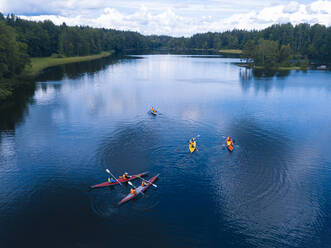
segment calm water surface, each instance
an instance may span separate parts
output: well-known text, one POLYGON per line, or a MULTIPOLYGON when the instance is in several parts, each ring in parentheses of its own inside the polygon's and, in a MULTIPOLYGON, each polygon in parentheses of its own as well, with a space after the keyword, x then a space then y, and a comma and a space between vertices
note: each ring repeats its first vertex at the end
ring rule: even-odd
POLYGON ((0 108, 0 247, 111 247, 115 245, 128 247, 331 247, 331 73, 323 71, 290 72, 270 74, 256 73, 233 65, 238 60, 204 56, 149 55, 132 57, 118 60, 106 59, 52 68, 41 76, 34 90, 19 103, 0 108), (110 168, 117 176, 127 170, 131 174, 149 170, 149 178, 160 172, 157 189, 150 187, 143 196, 118 208, 117 203, 129 192, 129 186, 118 186, 90 191, 87 186, 106 181, 105 168, 110 168), (188 139, 198 135, 198 151, 192 154, 188 153, 188 139), (232 136, 236 143, 234 153, 229 153, 224 146, 226 136, 232 136), (147 113, 151 105, 158 107, 161 114, 155 117, 147 113))

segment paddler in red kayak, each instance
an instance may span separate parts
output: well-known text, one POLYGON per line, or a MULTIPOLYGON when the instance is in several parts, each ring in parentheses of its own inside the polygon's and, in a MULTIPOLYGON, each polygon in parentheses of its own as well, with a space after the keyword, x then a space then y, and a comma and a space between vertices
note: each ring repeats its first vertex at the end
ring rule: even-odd
POLYGON ((108 179, 109 184, 110 183, 115 183, 116 181, 116 180, 110 177, 108 179))
POLYGON ((129 177, 127 172, 125 172, 122 176, 121 178, 125 179, 129 179, 130 177, 130 175, 129 177))

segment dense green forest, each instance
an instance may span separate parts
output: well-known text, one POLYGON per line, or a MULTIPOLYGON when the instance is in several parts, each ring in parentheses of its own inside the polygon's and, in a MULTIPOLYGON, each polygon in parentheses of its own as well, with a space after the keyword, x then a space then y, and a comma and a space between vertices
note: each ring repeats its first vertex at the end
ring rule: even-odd
POLYGON ((288 66, 292 60, 308 65, 309 60, 315 60, 321 63, 331 63, 331 28, 316 24, 312 26, 308 24, 300 24, 295 26, 291 24, 273 25, 263 30, 257 31, 234 30, 220 33, 212 32, 194 35, 188 38, 182 37, 176 38, 168 36, 159 36, 155 35, 145 36, 136 32, 99 28, 94 28, 83 26, 68 26, 64 23, 58 26, 49 21, 37 22, 21 19, 13 15, 3 16, 0 12, 0 100, 8 96, 16 86, 26 67, 30 62, 29 58, 33 57, 60 56, 81 56, 99 53, 103 51, 133 51, 149 49, 170 49, 179 51, 189 51, 193 49, 205 49, 217 51, 221 49, 243 49, 243 57, 257 65, 273 67, 279 65, 288 66))

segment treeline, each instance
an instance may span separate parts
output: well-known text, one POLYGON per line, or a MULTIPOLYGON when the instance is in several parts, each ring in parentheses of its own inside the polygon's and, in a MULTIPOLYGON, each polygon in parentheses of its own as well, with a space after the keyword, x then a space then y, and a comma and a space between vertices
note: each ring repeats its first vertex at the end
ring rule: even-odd
POLYGON ((28 56, 26 52, 27 48, 26 44, 18 41, 17 37, 17 33, 14 28, 7 25, 4 20, 3 16, 0 15, 0 101, 11 95, 13 89, 19 80, 17 76, 21 74, 29 60, 28 56))
POLYGON ((245 45, 243 49, 242 58, 245 58, 247 64, 255 66, 260 66, 267 69, 273 69, 281 67, 287 67, 295 65, 302 67, 307 67, 309 62, 306 55, 303 59, 301 55, 293 56, 290 45, 289 44, 285 45, 280 45, 278 41, 269 40, 265 40, 262 38, 257 41, 253 40, 249 40, 245 45))
POLYGON ((213 49, 217 50, 224 49, 244 49, 245 45, 250 41, 257 44, 261 39, 278 42, 279 46, 285 45, 289 45, 291 54, 298 56, 305 56, 309 59, 314 59, 324 63, 331 63, 331 27, 325 27, 324 25, 316 24, 312 26, 308 24, 301 24, 294 26, 291 24, 277 24, 260 31, 254 30, 253 31, 237 30, 229 31, 221 33, 214 33, 210 32, 202 34, 196 34, 189 38, 170 38, 164 46, 175 49, 213 49))
POLYGON ((140 50, 149 48, 147 42, 148 38, 136 32, 124 31, 120 31, 109 29, 101 29, 81 26, 69 27, 64 23, 58 26, 49 21, 37 22, 25 20, 13 15, 9 15, 5 18, 0 12, 0 101, 10 96, 15 88, 21 80, 22 73, 30 62, 29 57, 46 57, 51 56, 55 57, 72 56, 83 56, 100 53, 103 51, 121 51, 130 49, 135 50, 140 50))
POLYGON ((217 51, 221 49, 244 49, 244 55, 259 64, 268 62, 286 65, 291 58, 305 58, 305 61, 314 59, 324 63, 331 63, 331 28, 316 24, 312 26, 308 24, 301 24, 294 26, 290 24, 274 25, 260 31, 255 30, 251 31, 239 30, 228 31, 220 33, 214 32, 193 35, 189 38, 182 37, 176 38, 168 36, 159 36, 155 35, 145 36, 136 32, 99 28, 94 28, 83 26, 68 26, 64 23, 58 26, 49 21, 37 22, 25 20, 13 15, 3 16, 0 12, 0 100, 9 94, 29 61, 29 57, 41 57, 52 56, 56 57, 69 56, 83 56, 112 50, 117 51, 130 51, 150 49, 168 49, 184 51, 203 49, 217 51))
POLYGON ((215 50, 226 49, 243 49, 248 41, 252 41, 257 42, 261 39, 273 41, 277 41, 280 46, 289 44, 292 54, 306 56, 310 59, 316 59, 322 62, 331 62, 331 27, 326 27, 323 25, 316 24, 312 26, 308 24, 301 24, 294 26, 290 24, 273 25, 263 30, 258 31, 234 30, 232 31, 196 34, 189 38, 182 37, 176 38, 168 36, 158 36, 156 35, 144 36, 136 32, 99 28, 94 28, 83 26, 68 27, 65 23, 58 26, 49 21, 37 22, 29 21, 18 18, 14 15, 10 15, 3 19, 7 25, 15 29, 17 33, 17 41, 26 43, 28 55, 32 57, 39 57, 50 56, 53 54, 61 54, 67 56, 77 56, 93 54, 111 50, 119 51, 128 50, 158 49, 162 48, 167 49, 181 50, 202 49, 211 49, 215 50))
POLYGON ((77 26, 73 27, 67 26, 64 22, 62 25, 58 26, 49 21, 37 22, 21 19, 13 15, 11 15, 4 18, 5 23, 16 30, 18 41, 27 44, 27 52, 30 57, 41 57, 50 56, 53 54, 61 54, 67 56, 82 56, 99 53, 103 51, 115 50, 119 51, 127 49, 147 49, 146 38, 142 35, 136 32, 111 30, 113 29, 94 28, 83 26, 77 26))

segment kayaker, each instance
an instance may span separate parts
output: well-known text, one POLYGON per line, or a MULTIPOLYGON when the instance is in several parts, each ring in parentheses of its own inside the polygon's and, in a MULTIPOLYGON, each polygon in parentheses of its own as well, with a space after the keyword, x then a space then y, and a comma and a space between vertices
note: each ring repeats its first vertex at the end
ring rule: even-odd
POLYGON ((135 189, 133 188, 131 188, 130 192, 133 196, 135 193, 135 189))
POLYGON ((142 187, 147 186, 147 182, 144 180, 142 180, 142 184, 141 185, 142 187))
POLYGON ((123 179, 129 179, 128 173, 126 171, 122 176, 123 179))
POLYGON ((109 183, 113 183, 117 181, 115 180, 114 179, 109 177, 108 180, 109 183))

